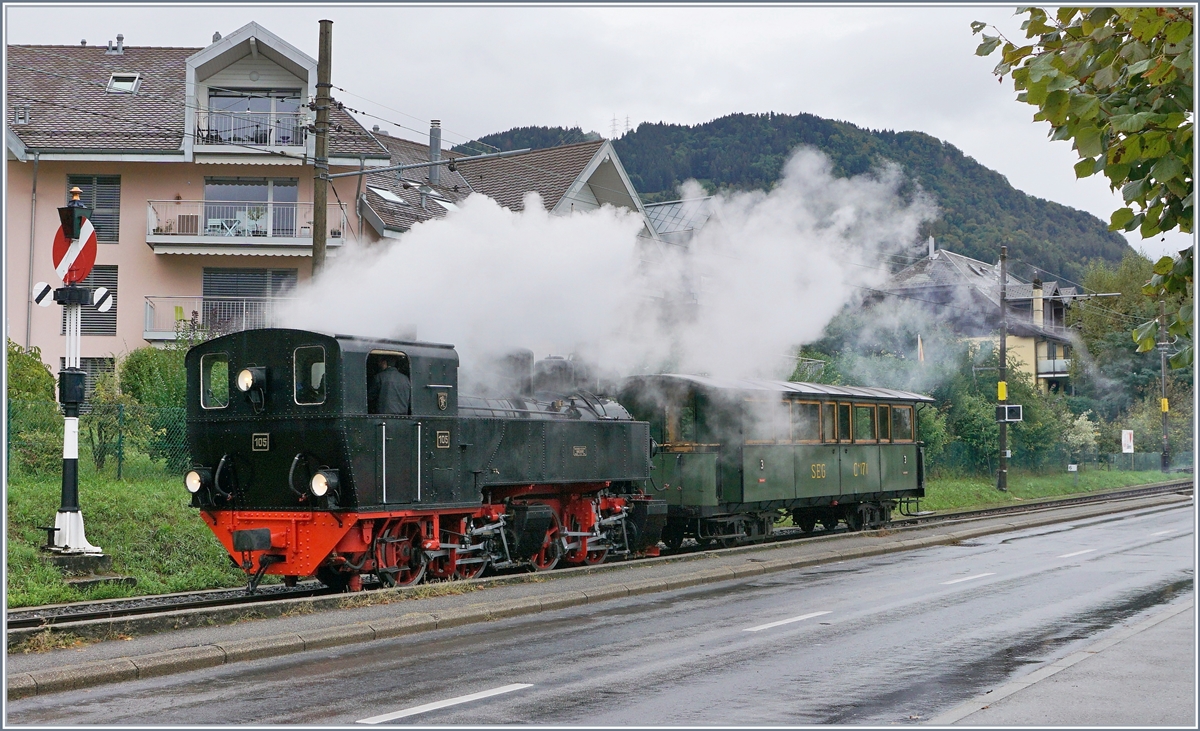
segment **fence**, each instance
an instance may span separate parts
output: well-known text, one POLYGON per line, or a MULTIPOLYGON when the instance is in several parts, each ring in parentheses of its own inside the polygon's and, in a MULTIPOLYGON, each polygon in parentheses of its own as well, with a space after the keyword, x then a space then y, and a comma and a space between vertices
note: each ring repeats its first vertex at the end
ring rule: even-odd
MULTIPOLYGON (((1099 455, 1100 468, 1106 468, 1116 470, 1126 470, 1141 471, 1156 470, 1161 468, 1161 452, 1136 452, 1134 453, 1111 453, 1099 455)), ((1182 454, 1171 453, 1171 468, 1185 469, 1193 466, 1194 456, 1190 451, 1182 454)))
MULTIPOLYGON (((88 461, 97 472, 112 472, 117 479, 122 479, 128 465, 133 462, 150 464, 169 473, 180 474, 191 464, 186 439, 186 408, 144 406, 139 404, 92 404, 80 415, 79 436, 79 454, 81 462, 88 461)), ((49 401, 23 401, 9 399, 6 425, 9 470, 28 475, 52 475, 62 470, 63 420, 59 405, 49 401)))

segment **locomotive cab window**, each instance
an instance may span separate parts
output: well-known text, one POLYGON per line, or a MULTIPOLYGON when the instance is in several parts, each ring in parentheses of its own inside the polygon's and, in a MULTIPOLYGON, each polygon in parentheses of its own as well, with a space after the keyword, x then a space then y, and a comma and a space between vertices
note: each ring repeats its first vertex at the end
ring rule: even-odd
POLYGON ((820 441, 820 403, 808 402, 794 402, 792 406, 792 435, 794 442, 815 443, 820 441))
POLYGON ((366 372, 367 377, 368 412, 374 414, 406 415, 410 413, 412 388, 411 383, 411 367, 409 359, 402 351, 373 351, 368 355, 366 372))
POLYGON ((874 405, 854 404, 854 411, 853 421, 854 431, 854 441, 859 442, 872 442, 876 440, 875 425, 876 410, 874 405))
POLYGON ((324 346, 301 346, 294 350, 294 402, 299 405, 316 405, 324 403, 326 398, 326 359, 324 346))
POLYGON ((913 410, 911 406, 895 406, 891 408, 892 416, 892 433, 893 441, 898 442, 910 442, 914 440, 913 427, 913 410))
POLYGON ((201 406, 206 409, 215 409, 227 407, 229 401, 230 374, 229 369, 229 356, 225 353, 212 353, 201 356, 200 366, 200 390, 201 406))

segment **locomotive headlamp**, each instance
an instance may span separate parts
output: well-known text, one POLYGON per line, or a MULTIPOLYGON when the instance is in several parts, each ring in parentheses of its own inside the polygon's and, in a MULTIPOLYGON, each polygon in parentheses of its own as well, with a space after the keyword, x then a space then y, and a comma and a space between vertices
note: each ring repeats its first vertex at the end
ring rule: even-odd
POLYGON ((185 474, 185 486, 189 493, 194 494, 198 492, 204 487, 211 484, 211 471, 207 469, 194 469, 185 474))
POLYGON ((331 491, 336 491, 339 482, 338 471, 329 469, 321 469, 312 478, 310 484, 310 490, 315 497, 323 497, 331 491))
POLYGON ((249 367, 241 370, 238 375, 236 380, 236 384, 239 390, 243 392, 248 392, 253 388, 264 388, 266 383, 266 369, 262 367, 249 367))

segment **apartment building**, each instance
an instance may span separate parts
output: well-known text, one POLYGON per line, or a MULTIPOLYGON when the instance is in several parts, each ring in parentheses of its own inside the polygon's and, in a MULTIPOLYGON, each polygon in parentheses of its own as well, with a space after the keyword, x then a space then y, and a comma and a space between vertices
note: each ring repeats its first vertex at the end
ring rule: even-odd
MULTIPOLYGON (((170 48, 124 45, 124 38, 105 46, 7 46, 7 336, 21 345, 40 347, 45 362, 57 373, 65 354, 62 307, 36 307, 29 296, 36 281, 59 285, 51 260, 51 246, 70 188, 79 187, 98 236, 97 264, 85 284, 110 288, 116 302, 107 313, 84 307, 82 348, 83 368, 92 374, 112 367, 113 358, 132 349, 175 338, 177 322, 195 317, 203 326, 232 330, 269 324, 274 302, 311 276, 315 139, 310 127, 316 117, 309 104, 316 94, 316 60, 254 22, 202 48, 170 48)), ((333 172, 388 165, 390 153, 343 109, 331 111, 330 165, 333 172)), ((353 213, 356 180, 340 179, 330 188, 327 239, 330 257, 359 234, 353 213)))

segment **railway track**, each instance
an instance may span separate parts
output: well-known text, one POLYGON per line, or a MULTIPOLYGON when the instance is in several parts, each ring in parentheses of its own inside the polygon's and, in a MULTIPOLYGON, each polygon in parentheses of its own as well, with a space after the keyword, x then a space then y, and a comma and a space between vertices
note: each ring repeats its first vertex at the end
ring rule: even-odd
MULTIPOLYGON (((261 586, 256 594, 247 594, 245 589, 230 589, 56 605, 10 610, 7 614, 7 628, 28 630, 67 624, 85 623, 163 613, 270 603, 284 600, 328 595, 333 592, 316 582, 303 582, 291 589, 280 585, 261 586)), ((1189 478, 1168 482, 1085 495, 969 511, 908 516, 892 522, 888 528, 913 527, 933 523, 971 520, 999 515, 1024 513, 1083 504, 1121 500, 1165 494, 1192 492, 1193 480, 1189 478)), ((804 534, 797 528, 780 528, 764 541, 739 546, 754 545, 845 533, 845 529, 804 534)), ((677 556, 720 548, 686 545, 674 551, 663 551, 663 556, 677 556)))

